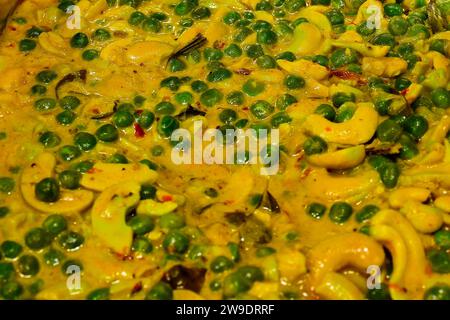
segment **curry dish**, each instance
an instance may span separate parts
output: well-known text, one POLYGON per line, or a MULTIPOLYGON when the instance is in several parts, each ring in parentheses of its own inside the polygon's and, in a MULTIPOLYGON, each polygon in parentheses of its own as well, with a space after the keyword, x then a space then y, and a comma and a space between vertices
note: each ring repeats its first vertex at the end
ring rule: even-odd
POLYGON ((450 94, 449 77, 450 33, 448 26, 450 2, 430 0, 330 0, 25 0, 16 2, 0 1, 2 33, 0 40, 0 298, 7 299, 417 299, 450 300, 450 94), (251 152, 231 164, 175 164, 172 151, 191 148, 169 138, 179 127, 194 133, 194 123, 200 121, 204 129, 263 129, 279 133, 279 143, 270 143, 267 153, 279 150, 277 174, 261 175, 261 165, 250 162, 251 152))

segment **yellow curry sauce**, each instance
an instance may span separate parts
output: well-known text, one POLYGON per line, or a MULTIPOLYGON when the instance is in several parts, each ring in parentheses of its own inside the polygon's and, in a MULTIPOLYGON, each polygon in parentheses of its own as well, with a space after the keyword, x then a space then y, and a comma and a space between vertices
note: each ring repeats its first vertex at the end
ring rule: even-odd
MULTIPOLYGON (((0 297, 9 299, 450 299, 450 144, 448 136, 450 122, 448 2, 408 1, 267 0, 128 0, 24 0, 9 14, 0 42, 0 297), (265 177, 257 164, 174 164, 170 134, 179 127, 193 131, 194 121, 202 121, 204 128, 232 129, 241 128, 279 130, 279 173, 265 177)), ((1 17, 10 12, 8 1, 0 1, 1 17)))

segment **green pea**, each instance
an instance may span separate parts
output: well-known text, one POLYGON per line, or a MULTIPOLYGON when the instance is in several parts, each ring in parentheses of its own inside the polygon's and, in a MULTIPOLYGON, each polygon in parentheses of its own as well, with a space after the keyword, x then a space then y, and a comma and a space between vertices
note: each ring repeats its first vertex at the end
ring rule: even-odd
POLYGON ((432 249, 427 253, 427 257, 431 264, 432 270, 433 272, 442 274, 449 273, 450 273, 450 253, 443 249, 437 250, 439 249, 432 249))
POLYGON ((449 301, 450 299, 450 286, 449 286, 445 284, 437 284, 432 287, 428 289, 427 290, 424 295, 424 299, 427 300, 442 300, 449 301))
POLYGON ((335 119, 335 122, 340 123, 350 120, 353 116, 356 109, 356 106, 352 104, 345 104, 338 108, 335 119))
POLYGON ((76 33, 71 39, 70 44, 72 48, 85 48, 89 43, 89 39, 87 35, 83 33, 79 32, 80 33, 76 33))
POLYGON ((247 119, 242 119, 238 120, 235 124, 235 127, 239 129, 242 129, 246 127, 249 122, 249 120, 247 119))
POLYGON ((174 131, 180 127, 179 121, 175 118, 169 115, 164 115, 160 121, 159 122, 157 128, 159 134, 164 137, 170 137, 170 136, 174 131))
POLYGON ((4 218, 10 211, 10 209, 6 206, 1 206, 0 209, 0 218, 4 218))
POLYGON ((334 108, 330 105, 328 104, 321 104, 316 108, 315 113, 318 114, 322 115, 325 118, 330 121, 334 121, 336 117, 336 112, 334 108))
POLYGON ((259 247, 256 251, 256 256, 259 258, 266 257, 275 253, 277 251, 274 248, 265 246, 261 246, 263 247, 259 247))
POLYGON ((192 11, 191 16, 193 19, 198 20, 209 18, 211 16, 211 12, 209 8, 205 7, 199 7, 192 11))
POLYGON ((432 41, 431 41, 429 49, 431 51, 435 51, 440 53, 446 56, 447 41, 442 39, 437 39, 432 41))
POLYGON ((141 186, 140 197, 141 200, 152 199, 154 199, 155 198, 157 189, 152 185, 145 184, 141 186))
POLYGON ((129 163, 128 159, 123 155, 119 153, 116 153, 112 155, 105 161, 108 163, 122 164, 126 164, 129 163))
POLYGON ((214 258, 210 265, 210 268, 212 272, 217 273, 222 273, 227 270, 231 269, 234 265, 233 261, 228 258, 224 256, 219 256, 215 258, 214 258))
POLYGON ((310 216, 316 219, 321 219, 325 213, 326 212, 326 208, 323 204, 317 203, 312 203, 307 206, 306 211, 310 216))
POLYGON ((223 292, 224 298, 232 298, 241 293, 243 293, 247 291, 251 288, 252 283, 239 273, 231 273, 224 278, 223 285, 223 292))
POLYGON ((305 81, 302 77, 293 75, 287 75, 284 80, 284 84, 288 89, 293 90, 303 88, 305 85, 305 81))
POLYGON ((351 205, 345 202, 336 202, 330 207, 329 217, 334 223, 341 224, 347 221, 351 216, 353 212, 353 209, 351 205))
POLYGON ((397 185, 398 179, 400 175, 400 170, 397 164, 392 162, 387 162, 379 168, 379 171, 380 177, 384 185, 388 188, 393 188, 397 185))
POLYGON ((42 225, 43 229, 47 231, 50 235, 54 237, 58 235, 62 232, 66 230, 68 227, 67 221, 65 217, 59 214, 52 214, 45 219, 42 225))
POLYGON ((306 6, 305 0, 287 0, 285 6, 286 10, 290 13, 293 13, 299 11, 301 8, 306 6))
POLYGON ((212 107, 217 104, 223 99, 223 94, 217 89, 213 88, 207 90, 201 94, 200 98, 200 102, 207 107, 212 107))
POLYGON ((328 67, 329 63, 329 59, 326 56, 322 55, 317 55, 313 57, 312 60, 315 63, 317 63, 325 67, 328 67))
POLYGON ((240 21, 241 16, 238 12, 234 11, 230 11, 226 13, 222 19, 223 22, 228 25, 232 25, 238 21, 239 19, 240 21))
POLYGON ((397 141, 400 137, 403 131, 402 127, 394 121, 390 119, 387 119, 380 123, 377 128, 377 136, 380 141, 385 142, 393 142, 397 141))
POLYGON ((277 98, 277 99, 275 103, 275 107, 283 111, 287 109, 287 107, 297 102, 298 101, 293 95, 289 94, 286 93, 277 98))
POLYGON ((416 37, 420 39, 428 39, 430 36, 430 32, 426 26, 422 24, 413 24, 409 29, 407 35, 411 37, 416 37))
POLYGON ((365 205, 360 211, 356 213, 355 218, 357 222, 361 223, 366 221, 370 219, 380 210, 379 207, 378 207, 374 205, 365 205))
POLYGON ((163 282, 159 282, 152 287, 150 291, 146 294, 145 299, 148 300, 172 300, 173 298, 173 291, 172 289, 167 283, 163 282))
POLYGON ((116 127, 110 124, 105 124, 98 128, 95 134, 97 138, 101 141, 106 142, 113 142, 117 140, 119 135, 118 131, 116 127))
POLYGON ((23 255, 19 258, 18 263, 18 270, 22 275, 27 277, 34 276, 39 272, 40 268, 39 262, 37 258, 35 256, 31 255, 23 255))
POLYGON ((159 224, 160 224, 161 228, 172 229, 177 229, 181 228, 185 226, 185 222, 184 217, 180 215, 175 213, 169 213, 162 216, 161 216, 159 224))
MULTIPOLYGON (((251 20, 247 19, 241 19, 239 20, 235 23, 235 27, 238 28, 246 27, 250 25, 252 22, 251 20)), ((251 32, 252 30, 249 29, 251 34, 251 32)))
POLYGON ((382 45, 389 46, 392 48, 395 46, 396 42, 394 36, 388 33, 383 33, 374 37, 371 41, 372 44, 377 45, 382 45))
POLYGON ((2 283, 12 278, 14 275, 15 269, 14 271, 14 266, 12 263, 6 262, 0 262, 0 280, 2 283))
POLYGON ((274 108, 271 104, 266 101, 262 100, 258 100, 250 106, 250 110, 253 116, 257 119, 262 120, 268 117, 274 112, 274 108))
POLYGON ((213 71, 208 74, 207 79, 210 82, 220 82, 224 80, 228 79, 232 77, 232 72, 227 69, 223 68, 219 68, 213 71))
POLYGON ((54 99, 50 98, 44 98, 37 100, 34 104, 34 105, 37 111, 42 112, 50 111, 56 107, 56 102, 54 99))
POLYGON ((284 60, 292 62, 296 60, 296 57, 294 53, 289 51, 287 51, 279 54, 274 58, 277 60, 284 60))
POLYGON ((388 25, 388 29, 391 34, 395 36, 399 36, 403 35, 408 31, 409 25, 407 21, 401 17, 400 16, 396 16, 392 18, 391 18, 388 25))
POLYGON ((321 137, 317 136, 313 136, 305 140, 303 147, 306 155, 310 155, 323 153, 327 151, 328 147, 326 141, 321 138, 321 137))
POLYGON ((397 3, 389 3, 385 5, 384 6, 384 12, 386 16, 390 17, 397 16, 401 16, 403 12, 403 8, 402 8, 401 4, 397 3))
POLYGON ((262 0, 256 4, 256 11, 271 11, 273 8, 272 4, 270 2, 266 0, 262 0))
POLYGON ((258 66, 264 69, 271 69, 276 68, 277 64, 275 59, 272 57, 268 55, 264 55, 257 58, 256 62, 258 66))
POLYGON ((58 200, 59 198, 60 191, 59 186, 55 179, 51 178, 45 178, 36 184, 35 189, 35 194, 38 200, 45 202, 54 202, 58 200))
POLYGON ((246 55, 250 58, 255 59, 263 55, 264 55, 264 51, 262 47, 258 44, 254 44, 247 46, 246 51, 245 49, 246 55))
POLYGON ((177 253, 181 254, 186 252, 189 246, 189 238, 181 232, 174 230, 175 231, 170 231, 165 237, 163 241, 163 246, 165 250, 169 253, 177 253))
POLYGON ((13 21, 20 25, 23 25, 27 23, 27 19, 23 17, 16 17, 18 18, 14 18, 13 21))
POLYGON ((259 268, 255 266, 246 265, 248 266, 243 266, 239 267, 236 271, 236 273, 248 281, 252 283, 256 281, 263 281, 264 279, 264 275, 260 268, 259 268))
POLYGON ((265 89, 265 85, 264 83, 253 79, 249 79, 249 80, 245 82, 242 88, 243 92, 247 94, 249 96, 254 97, 262 93, 265 89))
POLYGON ((110 289, 108 288, 100 288, 92 291, 87 295, 86 300, 109 300, 110 296, 110 289))
POLYGON ((293 27, 294 29, 299 25, 303 23, 305 23, 309 21, 305 18, 303 17, 299 17, 301 18, 298 18, 291 22, 292 29, 293 27))
POLYGON ((437 245, 444 249, 449 249, 450 247, 450 231, 446 230, 438 230, 434 235, 435 240, 437 245))
POLYGON ((221 284, 220 280, 216 279, 212 281, 211 281, 209 285, 210 290, 214 292, 220 290, 222 288, 222 284, 221 284))
POLYGON ((131 227, 134 233, 139 236, 144 235, 150 232, 154 229, 154 222, 152 217, 148 215, 142 214, 132 217, 127 223, 127 225, 131 227))
POLYGON ((15 185, 15 181, 12 178, 8 177, 0 177, 0 193, 11 193, 14 189, 15 185))
POLYGON ((128 23, 133 26, 136 26, 140 24, 146 19, 146 15, 143 13, 139 11, 134 11, 130 16, 128 20, 128 23))
POLYGON ((117 106, 117 112, 127 112, 131 113, 135 112, 135 106, 133 104, 129 103, 123 103, 117 106))
POLYGON ((147 32, 158 33, 161 31, 162 27, 162 25, 160 21, 152 17, 149 17, 143 21, 142 25, 142 29, 147 32))
POLYGON ((36 75, 36 79, 37 81, 45 84, 49 84, 50 83, 58 77, 56 76, 58 76, 56 72, 52 70, 43 70, 36 75))
POLYGON ((213 48, 205 48, 204 53, 204 58, 209 62, 214 61, 218 61, 222 59, 223 57, 223 53, 221 50, 213 48))
POLYGON ((148 110, 143 110, 143 111, 136 113, 135 116, 136 119, 138 124, 144 129, 149 129, 152 125, 154 123, 155 117, 154 113, 148 110))
POLYGON ((224 53, 228 56, 233 58, 237 58, 241 56, 242 54, 242 50, 240 46, 236 44, 232 43, 226 49, 225 47, 224 53))
POLYGON ((419 139, 425 134, 428 129, 428 123, 426 119, 422 116, 418 115, 410 115, 406 120, 403 125, 406 132, 410 133, 414 138, 419 139))
POLYGON ((277 128, 282 124, 286 123, 290 123, 292 120, 292 118, 285 112, 278 112, 272 117, 271 121, 272 127, 277 128))
POLYGON ((111 37, 111 35, 109 31, 105 29, 99 28, 101 29, 96 29, 92 35, 92 38, 97 41, 101 42, 109 40, 111 37))
POLYGON ((333 51, 333 52, 330 57, 330 59, 331 63, 334 68, 338 68, 347 65, 347 64, 356 63, 358 62, 358 58, 356 52, 351 49, 345 48, 340 48, 333 51))
POLYGON ((450 105, 450 92, 444 88, 436 88, 438 89, 434 89, 431 93, 431 97, 432 101, 436 107, 443 108, 447 109, 450 105))
POLYGON ((208 88, 208 86, 204 81, 198 80, 191 82, 191 87, 194 92, 199 93, 206 91, 208 88))
POLYGON ((233 41, 240 43, 244 41, 249 35, 253 33, 253 31, 249 28, 244 26, 244 27, 239 28, 233 37, 233 41))
POLYGON ((410 86, 412 82, 409 79, 401 77, 398 77, 395 81, 394 85, 396 90, 398 91, 402 91, 406 89, 410 86))
POLYGON ((56 115, 55 118, 58 123, 62 125, 69 125, 73 123, 76 117, 76 114, 72 111, 68 110, 64 110, 56 115))
POLYGON ((151 150, 151 152, 154 157, 158 157, 162 155, 164 152, 164 148, 162 146, 156 145, 158 146, 154 146, 151 150))
POLYGON ((31 94, 34 95, 43 95, 47 92, 47 88, 45 86, 41 85, 34 85, 31 89, 31 94))
POLYGON ((46 131, 41 136, 40 135, 39 142, 44 145, 45 148, 52 148, 58 146, 61 142, 61 138, 55 133, 50 131, 46 131))
POLYGON ((152 252, 153 250, 153 246, 152 244, 147 238, 143 237, 136 237, 133 241, 132 245, 132 249, 135 253, 136 252, 143 254, 147 254, 152 252))
POLYGON ((193 100, 194 100, 193 96, 190 92, 186 91, 185 92, 181 92, 176 94, 175 97, 176 102, 184 106, 192 104, 193 100))
POLYGON ((185 70, 187 66, 186 65, 182 60, 175 58, 174 58, 169 61, 168 68, 170 72, 177 72, 185 70))
POLYGON ((217 190, 213 188, 208 188, 204 191, 205 195, 206 195, 211 198, 217 198, 219 194, 217 190))
POLYGON ((219 120, 223 123, 228 124, 232 124, 237 118, 237 112, 232 109, 223 109, 219 115, 219 120))
POLYGON ((81 153, 79 148, 75 146, 71 145, 65 145, 58 150, 59 156, 65 161, 71 161, 81 156, 81 153))
POLYGON ((0 293, 3 298, 7 300, 14 300, 18 299, 22 295, 24 291, 23 287, 19 282, 14 280, 10 280, 3 285, 0 290, 0 293))
POLYGON ((74 144, 81 149, 81 150, 86 151, 92 150, 96 146, 97 142, 97 140, 95 136, 87 132, 79 132, 75 135, 74 140, 74 144))
POLYGON ((239 262, 241 258, 239 250, 239 244, 233 242, 229 242, 227 245, 228 248, 230 252, 231 256, 233 262, 239 262))
POLYGON ((30 230, 25 234, 25 242, 26 246, 32 250, 40 250, 50 245, 51 241, 51 237, 47 231, 45 229, 37 227, 30 230))
MULTIPOLYGON (((409 13, 407 19, 410 24, 410 25, 419 24, 424 24, 426 19, 427 19, 427 15, 426 12, 422 11, 415 11, 409 13)), ((422 0, 418 1, 421 2, 421 1, 422 0)), ((417 7, 417 4, 416 5, 417 7)))
POLYGON ((177 77, 172 76, 164 79, 160 82, 160 87, 166 87, 170 89, 172 91, 177 91, 181 85, 182 84, 180 79, 177 77))
POLYGON ((345 19, 344 15, 338 10, 337 9, 333 9, 329 11, 325 13, 325 14, 330 22, 333 26, 338 25, 340 25, 344 23, 345 19))
POLYGON ((271 30, 272 28, 272 24, 264 20, 258 20, 254 22, 252 26, 252 29, 257 32, 265 30, 271 30))
POLYGON ((257 33, 257 42, 261 44, 268 45, 272 45, 276 44, 278 40, 278 36, 277 35, 274 31, 270 30, 262 30, 258 32, 257 33))
POLYGON ((64 249, 68 251, 73 251, 77 250, 83 245, 84 241, 84 236, 79 233, 72 231, 64 231, 59 235, 58 240, 58 242, 60 246, 64 249))
POLYGON ((400 152, 399 154, 401 159, 409 160, 416 156, 419 152, 419 151, 414 140, 407 134, 403 134, 400 138, 398 142, 400 143, 401 147, 400 152))
POLYGON ((85 50, 82 54, 82 59, 86 61, 91 61, 96 59, 99 58, 100 54, 98 50, 92 49, 87 49, 89 50, 85 50))
POLYGON ((74 273, 74 268, 76 268, 80 270, 81 271, 83 270, 83 266, 81 262, 78 260, 74 259, 70 259, 70 260, 65 261, 61 267, 61 269, 64 274, 65 275, 69 275, 74 273))
POLYGON ((37 45, 36 41, 31 39, 22 39, 19 43, 19 50, 22 52, 29 52, 35 49, 37 45))
POLYGON ((54 267, 61 264, 61 262, 65 259, 65 255, 61 251, 51 248, 49 250, 45 252, 43 256, 44 260, 45 263, 50 266, 54 267))
POLYGON ((367 22, 368 21, 363 21, 357 26, 356 30, 360 35, 364 36, 368 36, 374 33, 376 29, 374 28, 369 28, 367 22))
POLYGON ((76 164, 72 165, 71 169, 72 169, 80 173, 85 173, 92 169, 94 165, 95 164, 91 161, 87 160, 86 161, 82 161, 76 164))
POLYGON ((384 283, 383 282, 380 286, 380 288, 376 288, 370 289, 367 291, 367 299, 370 300, 391 300, 390 294, 389 291, 389 287, 384 283))
POLYGON ((3 254, 3 256, 9 259, 14 259, 18 257, 23 250, 23 246, 18 243, 14 241, 8 240, 6 240, 1 244, 0 249, 3 254))

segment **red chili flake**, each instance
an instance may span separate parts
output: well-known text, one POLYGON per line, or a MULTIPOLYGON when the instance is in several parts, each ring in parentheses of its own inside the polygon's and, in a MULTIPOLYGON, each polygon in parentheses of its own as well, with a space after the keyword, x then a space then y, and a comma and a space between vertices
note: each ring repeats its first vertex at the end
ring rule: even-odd
POLYGON ((214 48, 217 49, 223 49, 225 46, 225 42, 218 40, 216 40, 213 45, 214 48))
POLYGON ((244 68, 239 68, 241 69, 237 69, 235 72, 236 74, 245 75, 250 75, 252 71, 248 69, 244 68))
POLYGON ((409 88, 407 88, 405 89, 401 91, 400 90, 400 94, 404 96, 408 94, 409 90, 409 88))
POLYGON ((95 114, 99 114, 100 112, 100 110, 96 108, 95 108, 91 110, 93 111, 92 112, 95 114))
POLYGON ((138 282, 138 284, 137 282, 133 288, 132 287, 131 295, 133 295, 140 292, 143 288, 142 282, 138 282))
POLYGON ((135 137, 140 138, 144 137, 145 136, 145 132, 142 128, 138 123, 134 123, 135 135, 135 137))
POLYGON ((15 27, 11 26, 9 26, 9 29, 13 31, 16 31, 17 29, 15 27))
POLYGON ((144 112, 142 111, 144 110, 140 109, 135 111, 138 116, 139 116, 144 112))
POLYGON ((166 202, 174 200, 172 199, 174 198, 170 195, 163 195, 162 198, 162 202, 166 202))
POLYGON ((312 169, 310 168, 305 169, 302 173, 301 178, 302 179, 303 179, 307 178, 312 171, 312 169))
POLYGON ((331 129, 333 128, 327 127, 326 126, 325 131, 329 132, 333 130, 331 129))
POLYGON ((330 73, 333 76, 346 80, 355 80, 359 83, 357 84, 363 84, 367 83, 366 79, 362 78, 362 76, 354 72, 353 72, 346 70, 339 69, 337 70, 331 70, 330 73))
POLYGON ((98 173, 96 172, 100 172, 103 171, 96 168, 95 169, 94 167, 86 171, 86 173, 91 174, 98 173))

